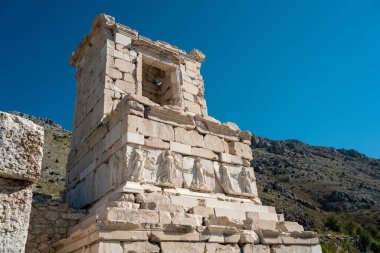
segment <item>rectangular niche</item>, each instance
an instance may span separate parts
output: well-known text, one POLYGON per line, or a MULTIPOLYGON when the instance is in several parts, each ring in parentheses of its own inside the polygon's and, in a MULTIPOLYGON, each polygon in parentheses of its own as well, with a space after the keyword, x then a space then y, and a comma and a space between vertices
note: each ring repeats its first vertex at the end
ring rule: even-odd
POLYGON ((180 106, 181 99, 179 77, 179 73, 178 68, 156 60, 146 56, 143 56, 142 61, 142 94, 143 96, 160 105, 175 105, 180 106))

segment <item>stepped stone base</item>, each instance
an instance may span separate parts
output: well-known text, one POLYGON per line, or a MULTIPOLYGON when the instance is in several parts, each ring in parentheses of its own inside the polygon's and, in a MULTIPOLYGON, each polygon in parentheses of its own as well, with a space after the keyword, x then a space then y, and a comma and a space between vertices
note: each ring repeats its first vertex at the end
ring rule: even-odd
POLYGON ((316 233, 304 230, 298 223, 283 221, 283 217, 275 212, 274 207, 258 205, 248 198, 238 198, 220 194, 194 192, 188 189, 178 188, 162 188, 147 184, 139 184, 127 182, 125 186, 121 187, 92 207, 89 214, 76 226, 70 229, 68 238, 60 241, 54 245, 57 253, 82 252, 160 252, 164 253, 201 252, 245 252, 292 253, 305 252, 316 253, 321 251, 316 233))

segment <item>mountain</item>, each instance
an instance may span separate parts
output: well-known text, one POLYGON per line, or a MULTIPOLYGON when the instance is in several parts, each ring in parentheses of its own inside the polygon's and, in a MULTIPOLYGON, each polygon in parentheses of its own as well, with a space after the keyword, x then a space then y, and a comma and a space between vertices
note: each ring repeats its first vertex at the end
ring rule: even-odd
MULTIPOLYGON (((325 252, 357 252, 376 247, 370 252, 380 252, 380 159, 370 158, 354 150, 336 149, 331 147, 313 146, 294 140, 287 140, 279 141, 253 136, 252 145, 253 159, 252 163, 257 179, 259 195, 264 205, 274 205, 279 213, 284 213, 286 220, 296 221, 302 224, 305 228, 318 231, 321 235, 322 247, 325 252), (365 245, 365 240, 370 241, 365 245)), ((28 119, 45 128, 44 154, 42 165, 42 175, 34 190, 34 201, 43 201, 47 198, 62 198, 65 190, 65 181, 66 161, 70 147, 71 133, 51 120, 32 116, 17 112, 9 112, 28 119)))
POLYGON ((283 212, 287 220, 296 220, 308 228, 323 228, 323 222, 329 214, 334 213, 340 215, 342 219, 352 219, 364 224, 374 224, 380 228, 380 159, 372 159, 354 150, 338 149, 329 147, 313 146, 294 140, 275 141, 253 135, 252 142, 253 159, 252 164, 256 174, 260 196, 264 204, 276 205, 278 212, 283 212))

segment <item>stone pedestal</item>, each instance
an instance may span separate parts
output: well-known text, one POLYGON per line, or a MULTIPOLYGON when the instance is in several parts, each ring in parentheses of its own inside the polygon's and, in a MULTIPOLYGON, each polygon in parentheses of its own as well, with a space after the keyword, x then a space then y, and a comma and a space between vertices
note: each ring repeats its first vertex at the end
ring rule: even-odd
POLYGON ((36 125, 32 122, 23 118, 6 113, 0 111, 0 236, 0 252, 24 252, 28 229, 32 198, 32 187, 40 175, 42 156, 42 148, 44 135, 42 127, 36 125))
POLYGON ((57 252, 261 252, 297 252, 299 247, 311 252, 320 252, 317 236, 314 232, 305 232, 300 225, 282 220, 273 207, 263 206, 257 194, 256 179, 250 163, 253 157, 250 146, 252 134, 241 130, 234 122, 222 123, 208 115, 204 94, 204 85, 200 69, 205 57, 198 49, 188 53, 161 41, 152 41, 126 26, 119 24, 110 16, 101 15, 96 18, 91 33, 87 35, 71 58, 71 63, 77 70, 77 93, 73 137, 67 168, 67 202, 75 208, 88 208, 89 215, 71 230, 69 237, 55 244, 57 252))

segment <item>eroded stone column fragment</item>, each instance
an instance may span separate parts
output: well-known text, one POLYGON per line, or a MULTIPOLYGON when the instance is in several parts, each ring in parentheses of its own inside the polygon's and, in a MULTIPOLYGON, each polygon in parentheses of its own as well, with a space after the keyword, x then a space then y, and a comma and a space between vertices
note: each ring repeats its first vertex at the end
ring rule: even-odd
POLYGON ((44 135, 43 128, 26 119, 0 111, 0 252, 24 252, 28 229, 32 198, 32 186, 38 179, 40 175, 42 156, 43 153, 42 148, 44 135))

